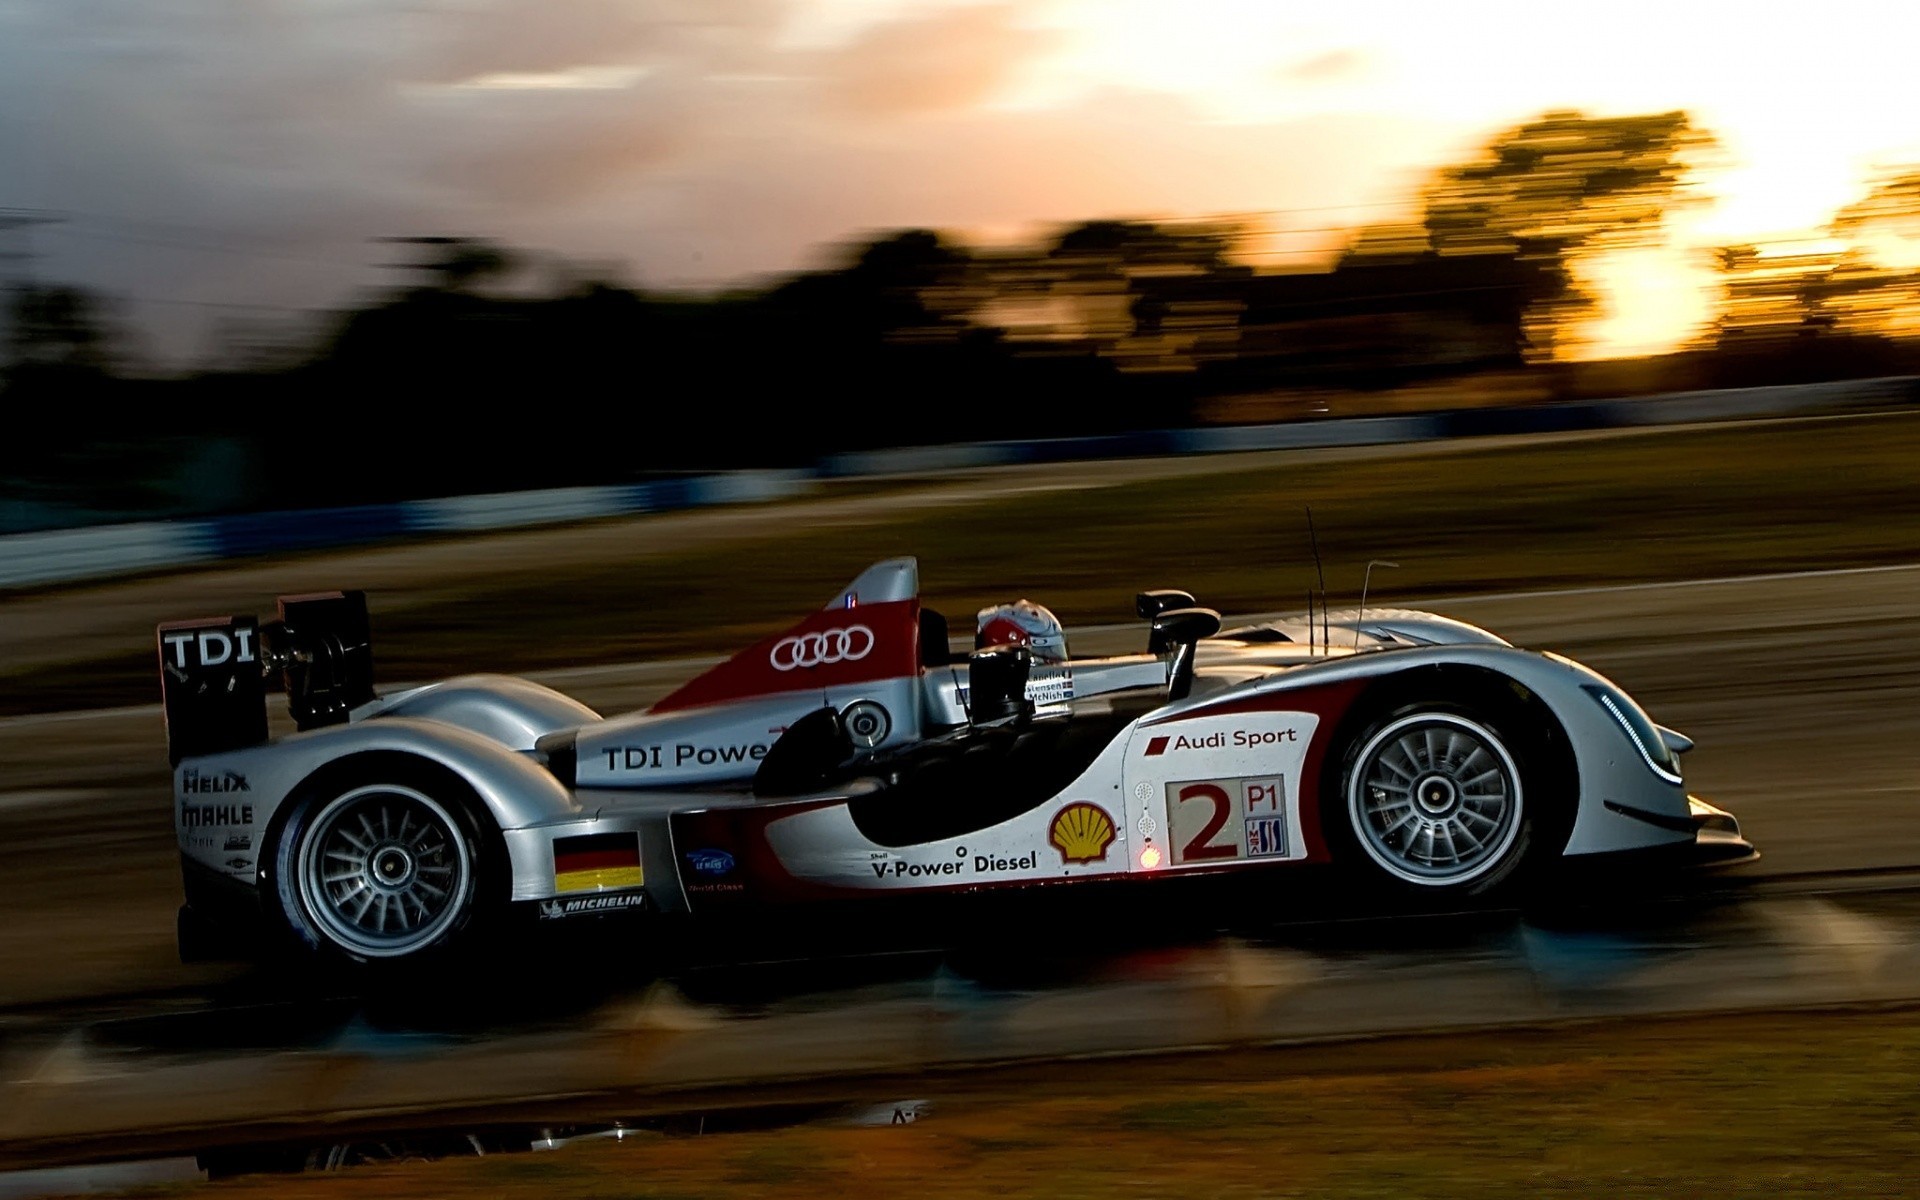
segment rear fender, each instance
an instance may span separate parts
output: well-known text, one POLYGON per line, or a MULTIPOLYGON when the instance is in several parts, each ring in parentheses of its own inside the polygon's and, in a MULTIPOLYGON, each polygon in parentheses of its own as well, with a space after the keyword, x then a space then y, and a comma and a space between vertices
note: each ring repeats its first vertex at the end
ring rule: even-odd
POLYGON ((554 690, 517 677, 469 674, 379 699, 353 712, 354 722, 409 717, 469 730, 511 750, 531 751, 544 736, 599 723, 602 718, 587 706, 554 690))
POLYGON ((473 791, 493 826, 503 830, 576 817, 583 811, 575 796, 530 754, 516 753, 472 731, 417 718, 395 717, 361 723, 325 727, 268 744, 183 760, 175 770, 175 821, 182 855, 231 878, 256 883, 291 810, 289 803, 315 774, 361 754, 389 753, 412 756, 451 772, 473 791))

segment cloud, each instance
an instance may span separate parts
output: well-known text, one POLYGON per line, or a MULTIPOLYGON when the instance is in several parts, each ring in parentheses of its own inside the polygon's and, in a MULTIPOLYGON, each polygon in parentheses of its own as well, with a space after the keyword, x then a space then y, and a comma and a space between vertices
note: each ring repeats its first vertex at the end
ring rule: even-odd
POLYGON ((1015 4, 974 5, 877 25, 846 47, 825 56, 819 66, 828 98, 842 109, 866 115, 892 115, 936 112, 965 108, 991 99, 1017 77, 1022 68, 1054 51, 1064 39, 1059 31, 1022 27, 1015 4))
MULTIPOLYGON (((1412 169, 1436 140, 1436 127, 1420 118, 1361 116, 1266 124, 1201 122, 1190 104, 1164 94, 1108 90, 1061 109, 1013 114, 987 110, 956 112, 906 124, 856 128, 821 125, 804 137, 771 135, 737 143, 699 168, 634 180, 630 188, 573 214, 581 235, 621 242, 640 282, 656 285, 698 285, 831 261, 834 244, 861 231, 923 225, 968 233, 1106 216, 1177 216, 1281 209, 1397 198, 1395 168, 1412 169)), ((1363 220, 1363 212, 1274 214, 1274 226, 1324 226, 1344 215, 1363 220)))
POLYGON ((773 0, 471 0, 438 0, 420 14, 426 46, 415 77, 422 82, 452 83, 489 75, 558 72, 585 66, 642 63, 655 59, 702 55, 702 51, 734 51, 774 32, 786 8, 773 0))
POLYGON ((1368 65, 1366 56, 1355 49, 1337 49, 1285 66, 1280 73, 1282 78, 1288 81, 1313 84, 1346 80, 1361 73, 1368 65))
POLYGON ((457 197, 501 207, 537 205, 557 200, 573 200, 631 174, 664 164, 696 145, 705 125, 698 84, 658 75, 621 88, 506 88, 418 98, 401 151, 414 153, 417 177, 457 197))
POLYGON ((303 206, 312 195, 357 196, 376 207, 506 205, 538 202, 663 160, 698 141, 732 104, 721 74, 768 61, 789 0, 416 0, 288 0, 268 6, 235 0, 153 0, 133 6, 75 0, 46 12, 0 7, 0 105, 29 128, 0 132, 0 178, 40 197, 10 196, 0 201, 110 212, 133 204, 155 219, 204 220, 239 208, 263 215, 279 204, 303 206))
POLYGON ((389 234, 471 234, 596 261, 626 260, 639 283, 713 287, 822 260, 826 244, 857 230, 923 224, 967 230, 1111 214, 1189 213, 1343 201, 1427 127, 1392 120, 1289 127, 1208 123, 1177 98, 1132 92, 1096 93, 1064 108, 1010 112, 991 106, 1056 47, 1055 35, 1024 29, 1011 3, 948 7, 866 26, 832 49, 785 40, 792 13, 813 0, 276 0, 69 0, 57 5, 0 3, 0 202, 62 211, 67 224, 35 234, 39 273, 119 295, 174 361, 206 350, 205 331, 235 313, 341 305, 389 277, 376 269, 394 256, 369 241, 389 234))

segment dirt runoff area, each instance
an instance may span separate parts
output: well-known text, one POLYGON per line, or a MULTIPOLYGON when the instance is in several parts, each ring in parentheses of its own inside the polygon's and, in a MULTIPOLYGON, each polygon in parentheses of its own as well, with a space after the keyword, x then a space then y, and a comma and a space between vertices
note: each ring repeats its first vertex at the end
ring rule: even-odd
POLYGON ((1920 1013, 1892 1011, 1695 1018, 1146 1060, 1068 1063, 889 1083, 928 1098, 924 1117, 906 1126, 856 1128, 824 1124, 700 1136, 645 1133, 541 1153, 364 1167, 328 1176, 257 1176, 182 1188, 172 1194, 226 1198, 257 1197, 637 1197, 720 1198, 1093 1196, 1450 1197, 1886 1197, 1920 1195, 1912 1167, 1920 1148, 1920 1013))

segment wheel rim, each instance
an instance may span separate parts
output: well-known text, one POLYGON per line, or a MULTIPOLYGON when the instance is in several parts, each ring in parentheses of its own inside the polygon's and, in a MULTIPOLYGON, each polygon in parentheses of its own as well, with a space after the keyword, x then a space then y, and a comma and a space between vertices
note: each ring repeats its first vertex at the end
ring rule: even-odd
POLYGON ((426 794, 403 786, 384 784, 358 788, 332 800, 316 816, 305 838, 300 868, 302 894, 309 912, 330 940, 348 950, 369 957, 396 957, 416 952, 433 943, 463 912, 472 889, 472 866, 466 842, 449 812, 426 794))
POLYGON ((1502 864, 1520 829, 1523 802, 1518 768, 1497 735, 1482 725, 1450 714, 1427 713, 1399 719, 1373 735, 1360 752, 1349 787, 1349 814, 1362 846, 1378 865, 1403 880, 1429 886, 1456 885, 1476 879, 1502 864))

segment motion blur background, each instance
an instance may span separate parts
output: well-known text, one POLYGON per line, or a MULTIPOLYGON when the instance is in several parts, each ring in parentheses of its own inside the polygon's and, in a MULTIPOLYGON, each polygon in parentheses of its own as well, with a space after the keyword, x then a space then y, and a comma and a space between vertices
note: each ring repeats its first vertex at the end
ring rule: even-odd
POLYGON ((1070 0, 1009 4, 907 0, 289 0, 266 7, 205 0, 136 5, 0 3, 0 268, 6 288, 4 408, 18 433, 0 445, 0 531, 622 479, 696 469, 804 462, 836 449, 1481 405, 1912 372, 1920 297, 1920 141, 1903 83, 1916 20, 1894 5, 1846 2, 1805 11, 1754 5, 1346 5, 1070 0), (314 470, 313 457, 351 447, 351 464, 314 470))
MULTIPOLYGON (((1920 1041, 1920 114, 1910 94, 1919 17, 1892 3, 1296 4, 1218 0, 0 0, 0 536, 0 560, 45 556, 76 527, 201 516, 241 532, 194 556, 131 559, 80 583, 54 565, 0 600, 0 1168, 215 1151, 240 1168, 411 1159, 480 1146, 461 1120, 594 1126, 647 1116, 644 1157, 607 1143, 570 1166, 369 1173, 366 1194, 693 1195, 950 1194, 1913 1195, 1920 1041), (178 962, 179 867, 152 642, 157 620, 268 610, 275 594, 366 588, 382 686, 478 669, 527 672, 607 713, 638 708, 897 553, 921 556, 927 604, 956 615, 1024 593, 1058 610, 1082 654, 1135 647, 1134 590, 1181 585, 1234 617, 1300 607, 1319 580, 1342 607, 1380 559, 1370 602, 1429 607, 1595 665, 1696 742, 1688 786, 1734 810, 1766 858, 1731 877, 1677 888, 1631 876, 1574 913, 1323 923, 1313 893, 1241 906, 976 916, 876 947, 858 927, 817 955, 795 939, 742 966, 729 943, 664 968, 637 942, 604 941, 386 1006, 243 963, 178 962), (321 507, 655 480, 740 468, 800 468, 866 449, 1444 412, 1403 426, 1526 435, 1081 463, 1038 454, 1014 465, 852 479, 804 469, 781 499, 526 528, 513 498, 477 497, 494 524, 274 542, 321 507), (1779 384, 1762 406, 1660 401, 1721 424, 1558 423, 1558 402, 1779 384), (792 1101, 935 1116, 913 1130, 778 1130, 792 1101), (680 1142, 694 1094, 734 1132, 680 1142), (1273 1042, 1364 1039, 1320 1052, 1273 1042)), ((341 1194, 340 1182, 270 1179, 223 1195, 341 1194)), ((0 1196, 44 1194, 84 1180, 6 1174, 0 1196)))

